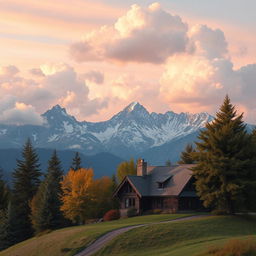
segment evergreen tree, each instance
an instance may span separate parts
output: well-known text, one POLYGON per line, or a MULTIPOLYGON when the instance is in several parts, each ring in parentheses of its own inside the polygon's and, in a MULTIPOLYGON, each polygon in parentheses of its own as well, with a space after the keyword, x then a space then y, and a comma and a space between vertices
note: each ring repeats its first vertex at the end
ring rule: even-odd
POLYGON ((82 168, 81 163, 81 158, 78 151, 77 153, 76 151, 75 156, 73 159, 72 164, 70 168, 71 169, 75 170, 76 172, 77 170, 82 168))
POLYGON ((193 157, 193 154, 195 151, 192 145, 193 144, 187 144, 186 149, 185 147, 185 151, 182 152, 180 157, 180 161, 178 161, 178 164, 193 164, 195 161, 193 157))
POLYGON ((166 166, 171 167, 171 165, 172 165, 170 160, 167 160, 165 163, 166 166))
POLYGON ((256 167, 255 169, 256 163, 256 129, 254 129, 250 135, 250 142, 251 142, 249 146, 251 146, 251 152, 250 150, 251 155, 250 157, 253 168, 251 168, 251 171, 246 175, 248 175, 248 179, 246 183, 244 181, 244 187, 247 189, 244 189, 244 195, 246 208, 250 210, 251 211, 255 211, 256 209, 256 199, 255 201, 256 195, 256 167))
POLYGON ((9 201, 7 210, 1 212, 0 232, 0 250, 2 250, 8 248, 8 247, 13 245, 18 242, 17 237, 17 232, 16 228, 19 223, 19 219, 18 221, 16 213, 17 208, 14 205, 12 198, 9 201))
POLYGON ((246 131, 245 125, 242 120, 243 115, 237 115, 234 106, 230 103, 230 99, 227 95, 215 119, 210 123, 206 123, 206 129, 201 131, 199 137, 198 137, 200 141, 196 143, 197 147, 197 152, 194 154, 196 158, 197 164, 193 169, 193 172, 196 179, 196 188, 201 199, 206 207, 210 207, 214 209, 224 210, 228 213, 234 213, 236 205, 235 202, 239 202, 241 207, 245 200, 243 194, 248 188, 246 185, 250 178, 250 174, 252 167, 252 162, 250 158, 250 138, 246 131))
POLYGON ((63 222, 63 216, 60 210, 61 203, 60 198, 62 192, 60 183, 63 177, 63 172, 61 167, 61 163, 59 159, 55 150, 51 158, 48 163, 48 167, 46 176, 45 180, 41 183, 39 188, 37 192, 32 201, 31 206, 32 213, 31 218, 34 230, 36 231, 36 233, 49 229, 54 229, 62 226, 63 222))
POLYGON ((2 171, 0 168, 0 211, 4 211, 7 210, 9 199, 9 190, 5 182, 2 178, 2 171))
POLYGON ((28 238, 32 236, 33 231, 30 219, 31 210, 30 207, 30 203, 37 190, 40 183, 40 179, 39 178, 41 174, 39 169, 38 156, 29 139, 28 139, 23 148, 22 154, 23 160, 17 160, 17 167, 13 174, 13 188, 12 207, 15 208, 13 211, 15 213, 14 220, 16 223, 15 232, 11 233, 15 238, 16 242, 19 242, 28 238))
POLYGON ((8 207, 10 195, 9 190, 2 177, 0 172, 0 250, 2 250, 6 248, 10 245, 10 242, 8 240, 8 207))

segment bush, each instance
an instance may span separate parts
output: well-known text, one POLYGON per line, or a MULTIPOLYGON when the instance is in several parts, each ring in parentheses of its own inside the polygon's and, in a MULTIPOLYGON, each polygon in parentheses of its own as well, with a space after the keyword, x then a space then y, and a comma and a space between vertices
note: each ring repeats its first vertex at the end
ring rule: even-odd
POLYGON ((228 215, 227 212, 228 211, 216 209, 211 212, 213 215, 228 215))
POLYGON ((153 209, 153 214, 161 214, 162 212, 162 210, 160 209, 153 209))
POLYGON ((107 221, 116 220, 120 218, 120 211, 115 209, 111 209, 113 210, 108 210, 110 211, 106 212, 103 218, 104 221, 107 221))
POLYGON ((127 213, 127 217, 132 217, 137 216, 137 209, 135 208, 132 208, 128 209, 127 213))
POLYGON ((256 254, 256 241, 252 239, 244 240, 240 240, 237 239, 233 240, 229 240, 224 246, 220 248, 214 247, 208 250, 209 255, 214 256, 255 256, 256 254))

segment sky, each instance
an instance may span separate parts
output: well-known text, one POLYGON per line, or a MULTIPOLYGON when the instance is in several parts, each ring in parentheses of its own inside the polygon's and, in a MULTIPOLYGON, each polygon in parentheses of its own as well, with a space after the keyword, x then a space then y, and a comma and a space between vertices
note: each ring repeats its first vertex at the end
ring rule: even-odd
POLYGON ((58 103, 79 120, 94 121, 102 121, 108 119, 132 102, 136 101, 143 105, 151 112, 164 112, 168 111, 197 113, 206 112, 214 115, 223 101, 224 97, 228 94, 239 113, 243 112, 245 121, 256 125, 256 18, 255 14, 256 0, 163 0, 155 1, 85 0, 43 0, 0 0, 0 123, 21 125, 26 124, 44 125, 41 114, 58 103))

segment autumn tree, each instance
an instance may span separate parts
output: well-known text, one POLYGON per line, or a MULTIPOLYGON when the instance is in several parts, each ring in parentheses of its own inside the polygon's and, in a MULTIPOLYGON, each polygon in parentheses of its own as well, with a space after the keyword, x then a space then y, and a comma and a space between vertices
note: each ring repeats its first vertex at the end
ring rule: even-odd
POLYGON ((82 168, 81 163, 81 158, 79 154, 79 152, 76 152, 74 157, 72 161, 72 164, 70 168, 71 169, 75 170, 75 171, 82 168))
POLYGON ((195 151, 192 145, 193 144, 187 144, 185 148, 185 151, 182 152, 180 156, 180 161, 178 161, 178 164, 191 164, 195 163, 195 158, 194 160, 193 154, 195 151))
POLYGON ((79 224, 84 223, 88 216, 89 209, 91 197, 90 192, 90 187, 93 181, 93 169, 86 169, 82 168, 75 171, 72 168, 64 177, 62 182, 61 180, 62 195, 61 199, 62 203, 61 210, 66 218, 70 219, 74 223, 79 224))
POLYGON ((88 218, 99 218, 103 217, 105 213, 111 209, 113 209, 112 206, 113 206, 112 189, 113 184, 111 179, 108 177, 103 177, 98 179, 94 180, 89 188, 89 200, 88 205, 89 205, 87 213, 88 218))
POLYGON ((111 180, 112 181, 111 190, 112 206, 111 208, 114 209, 119 209, 119 201, 117 197, 113 197, 113 195, 118 185, 117 183, 115 174, 113 174, 111 180))
POLYGON ((125 176, 130 175, 136 175, 137 172, 136 165, 133 158, 131 159, 129 160, 131 161, 125 161, 119 164, 118 168, 117 169, 117 177, 119 182, 121 182, 125 176))
POLYGON ((232 213, 236 210, 237 202, 243 205, 244 199, 244 192, 248 189, 247 185, 249 181, 252 167, 252 162, 250 158, 250 138, 247 133, 242 119, 243 115, 237 115, 235 108, 231 103, 229 98, 227 95, 217 115, 211 123, 206 123, 206 129, 202 130, 198 136, 199 142, 196 143, 197 147, 197 151, 195 155, 197 163, 193 169, 193 173, 196 179, 196 188, 200 197, 206 207, 223 210, 228 213, 232 213))
POLYGON ((61 205, 60 197, 62 192, 60 183, 63 177, 63 172, 59 158, 55 149, 51 158, 48 163, 48 167, 46 176, 45 180, 41 183, 39 188, 31 203, 31 209, 32 211, 31 218, 34 230, 36 231, 36 233, 49 229, 53 229, 61 227, 63 223, 63 217, 62 213, 60 209, 61 205))
POLYGON ((30 202, 37 191, 40 181, 39 176, 40 178, 41 173, 39 169, 39 160, 36 152, 32 145, 30 140, 28 139, 23 148, 22 155, 23 160, 17 160, 17 167, 13 174, 13 179, 12 204, 13 212, 12 219, 11 223, 15 223, 15 230, 13 231, 13 235, 17 242, 24 240, 32 236, 33 231, 30 219, 31 211, 30 206, 30 202))

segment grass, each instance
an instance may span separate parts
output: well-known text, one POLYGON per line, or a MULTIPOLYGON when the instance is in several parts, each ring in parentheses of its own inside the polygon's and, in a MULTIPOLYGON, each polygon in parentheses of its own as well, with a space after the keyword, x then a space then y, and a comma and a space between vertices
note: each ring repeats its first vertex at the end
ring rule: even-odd
POLYGON ((189 216, 194 214, 161 214, 159 215, 152 215, 142 216, 118 220, 116 221, 106 222, 81 226, 75 227, 66 228, 54 231, 39 237, 35 237, 30 239, 11 247, 4 251, 0 252, 0 256, 43 256, 47 255, 52 256, 70 256, 75 254, 99 237, 109 231, 122 227, 133 225, 163 221, 189 216))
POLYGON ((193 256, 211 256, 208 253, 209 248, 213 246, 220 246, 232 238, 243 239, 248 238, 248 236, 256 238, 256 219, 247 219, 243 217, 225 216, 214 216, 204 218, 177 222, 175 223, 168 223, 143 227, 125 233, 121 235, 96 254, 98 256, 104 255, 133 256, 138 255, 143 256, 150 255, 165 256, 169 255, 174 256, 182 256, 186 255, 193 256))
POLYGON ((206 254, 210 256, 228 256, 226 255, 233 256, 255 256, 256 254, 256 239, 250 238, 250 237, 246 239, 234 239, 230 240, 223 245, 221 246, 216 246, 209 248, 207 252, 203 254, 205 255, 206 254))

